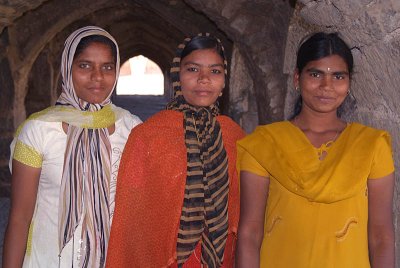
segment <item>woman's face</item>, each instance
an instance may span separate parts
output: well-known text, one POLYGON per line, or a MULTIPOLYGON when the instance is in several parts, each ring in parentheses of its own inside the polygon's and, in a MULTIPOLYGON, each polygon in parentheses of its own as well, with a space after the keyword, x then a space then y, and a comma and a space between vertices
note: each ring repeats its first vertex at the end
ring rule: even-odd
POLYGON ((76 95, 81 99, 87 102, 96 104, 104 101, 110 94, 113 89, 113 86, 116 79, 116 69, 114 57, 113 57, 111 48, 105 44, 97 42, 93 42, 86 47, 80 54, 75 57, 72 64, 72 79, 76 95))
POLYGON ((301 109, 308 109, 318 113, 328 113, 332 112, 336 113, 337 109, 342 103, 347 96, 350 85, 350 78, 347 64, 343 59, 343 58, 337 55, 332 55, 308 63, 303 69, 301 73, 296 72, 294 78, 294 84, 300 88, 303 104, 301 109))
POLYGON ((180 66, 180 78, 182 94, 185 99, 189 104, 199 107, 205 107, 215 103, 224 86, 225 79, 223 58, 213 49, 200 49, 192 52, 183 59, 180 66))

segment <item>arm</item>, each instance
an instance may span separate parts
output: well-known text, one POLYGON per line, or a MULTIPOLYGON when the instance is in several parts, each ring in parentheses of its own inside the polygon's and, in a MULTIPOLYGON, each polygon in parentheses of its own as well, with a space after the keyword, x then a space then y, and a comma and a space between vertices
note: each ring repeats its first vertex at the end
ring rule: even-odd
POLYGON ((394 173, 379 179, 369 179, 368 182, 368 232, 369 252, 371 267, 376 268, 384 267, 387 268, 394 268, 395 257, 394 242, 394 234, 393 217, 392 213, 393 205, 394 173))
POLYGON ((243 267, 259 267, 260 257, 260 250, 263 239, 264 231, 265 208, 267 202, 269 187, 269 178, 257 175, 247 171, 241 171, 240 176, 240 208, 241 206, 238 234, 238 241, 236 259, 236 267, 240 268, 243 267))
POLYGON ((35 206, 40 174, 41 169, 28 166, 18 161, 13 160, 12 167, 11 205, 8 223, 5 235, 3 254, 3 267, 7 268, 16 267, 22 267, 25 252, 29 229, 35 206))

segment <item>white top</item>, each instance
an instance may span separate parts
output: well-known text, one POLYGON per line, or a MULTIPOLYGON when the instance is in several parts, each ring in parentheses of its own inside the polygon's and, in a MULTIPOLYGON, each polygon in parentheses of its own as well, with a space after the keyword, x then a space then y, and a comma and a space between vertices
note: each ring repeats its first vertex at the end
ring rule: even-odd
MULTIPOLYGON (((58 217, 59 197, 67 135, 65 133, 60 122, 47 122, 36 120, 29 120, 23 127, 18 137, 19 141, 35 150, 42 157, 42 164, 37 196, 36 204, 31 224, 23 267, 78 267, 80 256, 85 253, 80 249, 81 223, 77 228, 73 238, 65 247, 61 253, 61 258, 58 257, 59 252, 58 241, 58 217)), ((125 116, 116 121, 114 134, 110 135, 110 139, 112 150, 112 173, 110 185, 110 201, 111 221, 114 213, 116 184, 120 158, 131 129, 142 122, 139 118, 133 115, 125 116)), ((14 139, 11 145, 11 152, 13 152, 15 147, 16 139, 14 139)), ((10 170, 11 168, 12 156, 10 162, 10 170)))

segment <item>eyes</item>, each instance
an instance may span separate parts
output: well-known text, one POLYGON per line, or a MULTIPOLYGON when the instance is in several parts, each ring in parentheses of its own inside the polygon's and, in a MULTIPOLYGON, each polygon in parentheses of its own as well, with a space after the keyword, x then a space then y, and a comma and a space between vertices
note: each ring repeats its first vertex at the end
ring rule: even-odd
MULTIPOLYGON (((336 80, 343 80, 349 77, 348 76, 348 75, 344 73, 334 73, 330 75, 332 76, 332 78, 336 80)), ((309 74, 310 77, 315 78, 323 78, 325 74, 321 72, 315 71, 310 71, 309 74)))
MULTIPOLYGON (((218 75, 218 74, 222 74, 223 72, 223 68, 214 67, 210 67, 210 73, 218 75)), ((191 66, 193 67, 188 67, 185 69, 186 71, 192 73, 201 71, 199 67, 195 67, 191 66)))
MULTIPOLYGON (((79 62, 77 65, 78 68, 82 70, 91 70, 98 67, 95 66, 95 64, 88 62, 79 62)), ((114 71, 115 69, 115 65, 112 63, 107 63, 100 66, 101 70, 106 71, 114 71)))

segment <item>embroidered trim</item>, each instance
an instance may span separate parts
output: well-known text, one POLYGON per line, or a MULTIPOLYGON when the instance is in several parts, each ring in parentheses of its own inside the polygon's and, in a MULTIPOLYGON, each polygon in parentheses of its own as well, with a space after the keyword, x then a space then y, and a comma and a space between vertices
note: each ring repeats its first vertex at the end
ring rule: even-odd
POLYGON ((273 232, 272 231, 277 223, 282 220, 282 217, 280 216, 276 216, 272 221, 271 225, 270 226, 266 231, 266 234, 269 235, 273 232))
POLYGON ((14 151, 13 159, 14 159, 22 163, 31 167, 37 168, 41 168, 42 164, 42 157, 39 152, 38 152, 32 147, 25 144, 19 140, 17 140, 14 151))
POLYGON ((349 232, 350 227, 358 224, 358 222, 356 218, 353 217, 349 219, 345 225, 342 230, 336 232, 335 235, 337 239, 337 241, 343 241, 346 237, 349 232))
POLYGON ((30 256, 32 251, 32 244, 33 228, 33 220, 30 225, 29 230, 27 242, 26 247, 26 253, 24 253, 28 256, 30 256))

